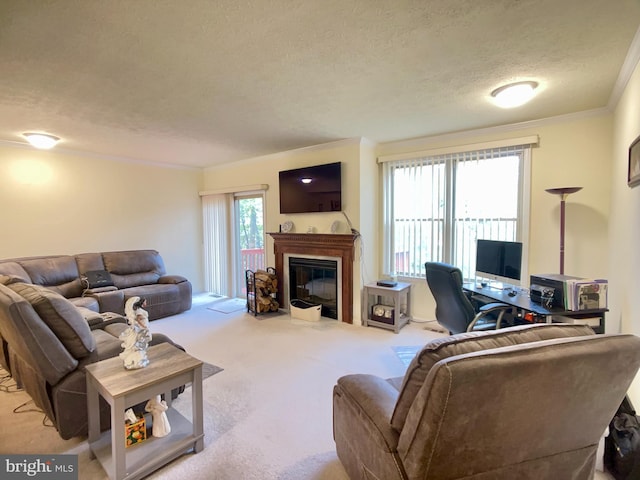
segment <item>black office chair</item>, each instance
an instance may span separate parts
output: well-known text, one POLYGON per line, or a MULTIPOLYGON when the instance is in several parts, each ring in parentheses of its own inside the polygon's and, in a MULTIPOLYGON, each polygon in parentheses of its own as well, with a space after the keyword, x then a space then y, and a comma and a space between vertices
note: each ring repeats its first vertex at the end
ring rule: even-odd
POLYGON ((436 301, 436 321, 453 334, 476 330, 486 330, 500 328, 502 319, 506 311, 511 310, 511 306, 504 303, 490 303, 483 306, 476 312, 471 302, 462 289, 463 281, 462 272, 457 268, 447 264, 438 262, 425 262, 427 283, 436 301), (493 312, 498 312, 497 320, 486 316, 493 312))

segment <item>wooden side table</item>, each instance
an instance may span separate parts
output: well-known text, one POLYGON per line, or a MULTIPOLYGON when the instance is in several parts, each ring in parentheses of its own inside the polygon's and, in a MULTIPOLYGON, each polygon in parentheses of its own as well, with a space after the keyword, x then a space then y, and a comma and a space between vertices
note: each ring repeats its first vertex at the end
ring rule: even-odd
POLYGON ((364 297, 362 316, 364 326, 370 325, 392 330, 397 334, 401 328, 411 320, 411 284, 399 282, 393 287, 388 287, 380 286, 375 283, 368 284, 364 286, 364 297), (381 305, 388 308, 382 308, 386 312, 391 312, 391 316, 387 318, 383 315, 375 315, 372 310, 375 305, 381 305))
POLYGON ((188 451, 200 452, 204 445, 202 383, 202 362, 167 342, 148 348, 149 366, 131 371, 125 369, 119 356, 86 366, 88 418, 88 439, 91 457, 99 460, 111 480, 130 480, 139 479, 143 477, 188 451), (188 420, 173 408, 169 408, 166 412, 171 428, 171 434, 161 438, 151 436, 139 444, 126 448, 124 414, 126 409, 163 393, 169 406, 171 401, 171 390, 191 382, 193 419, 188 420), (111 406, 111 430, 100 433, 99 395, 103 397, 111 406))

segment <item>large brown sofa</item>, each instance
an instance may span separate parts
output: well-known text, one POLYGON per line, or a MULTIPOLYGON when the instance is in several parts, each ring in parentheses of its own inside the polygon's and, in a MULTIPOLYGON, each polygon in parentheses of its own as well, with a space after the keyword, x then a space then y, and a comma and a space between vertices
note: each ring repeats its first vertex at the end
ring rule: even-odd
MULTIPOLYGON (((191 308, 192 296, 192 284, 185 278, 178 275, 167 275, 162 257, 156 250, 133 250, 96 253, 20 258, 0 260, 0 274, 15 276, 26 282, 46 287, 70 300, 75 305, 96 312, 112 312, 124 314, 124 306, 128 298, 135 296, 144 297, 147 303, 145 308, 148 312, 150 321, 156 319, 176 314, 191 308), (90 289, 84 277, 86 273, 92 271, 106 271, 110 275, 113 285, 90 289)), ((85 310, 87 320, 91 319, 90 313, 85 310)))
POLYGON ((351 479, 417 480, 422 479, 509 480, 513 479, 546 480, 564 479, 583 480, 593 479, 598 444, 640 366, 640 338, 633 335, 597 335, 587 326, 542 324, 484 332, 463 333, 430 342, 415 356, 404 377, 387 380, 368 374, 347 375, 339 379, 333 393, 334 431, 337 453, 351 479))
MULTIPOLYGON (((128 327, 123 317, 104 322, 91 328, 78 307, 58 293, 42 286, 23 282, 19 277, 0 275, 0 342, 3 347, 0 357, 3 367, 9 371, 17 384, 25 390, 53 423, 62 439, 87 435, 87 409, 85 365, 120 355, 122 342, 118 337, 128 327)), ((109 428, 109 405, 101 398, 101 428, 109 428)), ((153 333, 152 345, 167 342, 174 344, 169 338, 161 334, 153 333)))

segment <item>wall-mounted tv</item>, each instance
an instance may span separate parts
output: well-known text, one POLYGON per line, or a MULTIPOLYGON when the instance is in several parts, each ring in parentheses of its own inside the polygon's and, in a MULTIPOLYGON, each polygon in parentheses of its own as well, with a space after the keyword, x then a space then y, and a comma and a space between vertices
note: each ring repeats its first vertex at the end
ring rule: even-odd
POLYGON ((342 211, 341 192, 341 162, 332 163, 284 171, 279 172, 280 214, 342 211))

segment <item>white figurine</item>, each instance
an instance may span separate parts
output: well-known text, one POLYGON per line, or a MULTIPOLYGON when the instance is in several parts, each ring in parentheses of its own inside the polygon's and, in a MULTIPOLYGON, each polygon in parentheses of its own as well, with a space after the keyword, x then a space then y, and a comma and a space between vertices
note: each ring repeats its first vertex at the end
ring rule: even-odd
POLYGON ((145 411, 152 413, 152 435, 155 437, 163 437, 167 435, 171 432, 171 428, 166 413, 165 413, 168 407, 165 401, 161 399, 160 395, 157 395, 154 399, 150 399, 145 406, 145 411))
POLYGON ((147 351, 148 345, 152 338, 152 336, 148 328, 148 314, 142 307, 146 305, 146 300, 139 297, 130 297, 125 304, 125 313, 127 317, 129 326, 126 330, 122 332, 119 338, 124 342, 121 345, 124 349, 119 356, 123 360, 125 369, 135 369, 142 368, 148 365, 147 351))

